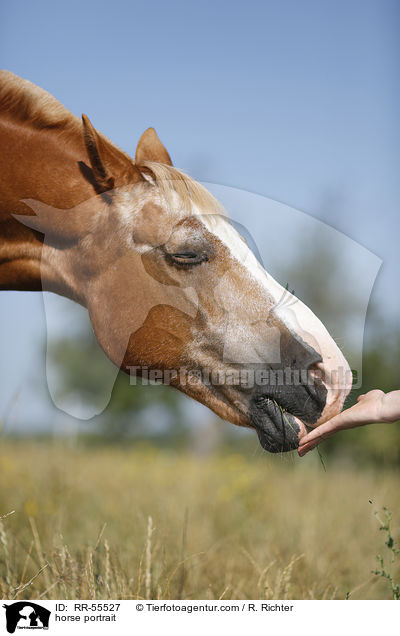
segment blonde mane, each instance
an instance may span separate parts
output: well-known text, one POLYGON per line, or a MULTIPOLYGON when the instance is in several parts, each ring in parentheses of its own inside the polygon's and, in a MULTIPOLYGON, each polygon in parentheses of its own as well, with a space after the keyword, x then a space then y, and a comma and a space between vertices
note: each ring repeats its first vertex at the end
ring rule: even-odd
POLYGON ((190 211, 194 204, 200 213, 209 214, 226 215, 224 208, 210 192, 201 184, 183 172, 169 165, 147 161, 137 167, 143 171, 145 176, 149 175, 159 189, 161 197, 165 200, 167 204, 173 207, 173 194, 177 193, 185 209, 190 211))

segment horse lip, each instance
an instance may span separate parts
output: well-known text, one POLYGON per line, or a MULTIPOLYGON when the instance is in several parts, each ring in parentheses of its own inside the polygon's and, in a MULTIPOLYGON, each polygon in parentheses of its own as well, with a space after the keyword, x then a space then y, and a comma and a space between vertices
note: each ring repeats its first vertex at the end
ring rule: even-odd
POLYGON ((279 452, 279 448, 276 445, 266 433, 259 428, 256 428, 257 433, 259 441, 263 449, 269 452, 274 453, 279 452))
POLYGON ((294 450, 298 448, 301 430, 300 426, 296 421, 295 416, 287 411, 275 400, 267 399, 263 405, 263 409, 252 410, 252 423, 257 432, 260 443, 263 448, 271 453, 284 452, 294 450))

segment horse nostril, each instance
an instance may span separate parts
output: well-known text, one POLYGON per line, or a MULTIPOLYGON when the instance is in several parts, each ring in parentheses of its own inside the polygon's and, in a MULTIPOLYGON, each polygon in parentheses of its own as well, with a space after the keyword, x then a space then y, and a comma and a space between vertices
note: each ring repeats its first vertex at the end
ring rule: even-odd
POLYGON ((318 362, 319 363, 314 363, 309 366, 307 372, 308 370, 308 375, 317 386, 326 383, 327 377, 323 367, 322 363, 318 362))
POLYGON ((321 368, 320 363, 316 363, 311 365, 308 369, 308 375, 309 381, 303 386, 311 398, 315 400, 319 404, 323 406, 325 405, 326 397, 326 388, 323 381, 324 377, 323 371, 321 368))

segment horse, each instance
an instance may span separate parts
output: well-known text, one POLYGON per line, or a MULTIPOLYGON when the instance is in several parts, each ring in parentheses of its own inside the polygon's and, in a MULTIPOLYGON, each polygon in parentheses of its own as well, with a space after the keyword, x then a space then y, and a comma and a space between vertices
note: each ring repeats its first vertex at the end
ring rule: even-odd
POLYGON ((339 413, 351 386, 351 373, 346 359, 322 323, 307 306, 280 285, 262 267, 217 200, 202 185, 172 165, 172 159, 153 128, 147 129, 139 139, 134 160, 93 127, 87 115, 77 118, 46 91, 7 71, 0 71, 0 290, 52 291, 86 307, 97 340, 108 357, 123 371, 139 376, 151 372, 167 384, 197 400, 231 423, 255 429, 263 448, 273 453, 294 450, 307 431, 339 413))

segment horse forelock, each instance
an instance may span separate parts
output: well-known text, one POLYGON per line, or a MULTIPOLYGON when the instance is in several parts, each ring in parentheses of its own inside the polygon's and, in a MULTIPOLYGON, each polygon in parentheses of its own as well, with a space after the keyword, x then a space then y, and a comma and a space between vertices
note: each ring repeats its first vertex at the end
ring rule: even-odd
POLYGON ((201 214, 208 215, 219 215, 226 216, 226 212, 220 202, 200 183, 188 175, 174 167, 164 164, 148 161, 137 167, 142 171, 144 177, 157 187, 160 198, 165 201, 168 207, 172 210, 176 207, 177 202, 176 195, 178 195, 179 204, 183 210, 189 213, 194 211, 201 214))

